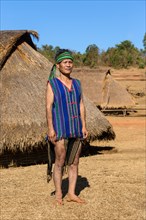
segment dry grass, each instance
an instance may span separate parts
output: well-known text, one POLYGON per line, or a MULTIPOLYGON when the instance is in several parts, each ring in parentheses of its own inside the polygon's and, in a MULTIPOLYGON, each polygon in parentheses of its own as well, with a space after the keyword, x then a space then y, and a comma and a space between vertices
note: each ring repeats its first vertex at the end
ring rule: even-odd
MULTIPOLYGON (((80 157, 79 176, 77 186, 77 192, 87 201, 87 205, 80 205, 72 203, 68 203, 65 199, 63 207, 53 207, 53 197, 49 196, 54 189, 53 183, 52 181, 48 184, 46 180, 46 165, 39 165, 26 167, 12 168, 1 170, 1 220, 31 220, 52 220, 77 219, 81 220, 86 219, 113 220, 144 220, 145 192, 145 182, 144 178, 145 170, 145 140, 144 131, 145 126, 143 117, 138 118, 128 117, 107 117, 113 125, 117 135, 117 140, 110 142, 93 143, 94 146, 101 146, 101 148, 106 149, 105 146, 115 147, 117 151, 112 151, 108 153, 105 151, 100 151, 97 155, 81 158, 80 157)), ((67 176, 64 176, 63 182, 64 196, 66 193, 68 183, 67 180, 67 176)))

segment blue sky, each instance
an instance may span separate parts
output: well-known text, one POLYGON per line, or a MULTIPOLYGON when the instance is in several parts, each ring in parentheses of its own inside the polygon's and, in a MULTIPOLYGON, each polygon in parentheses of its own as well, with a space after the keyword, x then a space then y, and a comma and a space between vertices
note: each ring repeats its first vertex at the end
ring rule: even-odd
POLYGON ((115 45, 120 43, 125 40, 130 40, 138 49, 143 49, 143 40, 146 29, 145 19, 146 19, 146 0, 101 0, 103 1, 95 0, 87 0, 85 1, 81 0, 67 1, 31 0, 1 0, 1 19, 0 24, 1 30, 36 30, 40 36, 39 42, 35 41, 33 42, 39 47, 46 44, 51 45, 54 47, 58 46, 62 48, 67 48, 74 51, 84 53, 87 47, 92 44, 96 44, 100 50, 106 50, 110 47, 115 47, 115 45))

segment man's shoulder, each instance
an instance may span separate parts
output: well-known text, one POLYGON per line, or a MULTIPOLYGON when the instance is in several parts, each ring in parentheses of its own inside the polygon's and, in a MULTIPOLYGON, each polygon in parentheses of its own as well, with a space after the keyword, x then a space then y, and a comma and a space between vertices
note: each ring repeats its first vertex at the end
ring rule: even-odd
POLYGON ((81 84, 80 80, 76 78, 73 78, 73 79, 76 83, 81 84))
POLYGON ((48 79, 48 82, 53 83, 56 81, 56 77, 55 77, 48 79))

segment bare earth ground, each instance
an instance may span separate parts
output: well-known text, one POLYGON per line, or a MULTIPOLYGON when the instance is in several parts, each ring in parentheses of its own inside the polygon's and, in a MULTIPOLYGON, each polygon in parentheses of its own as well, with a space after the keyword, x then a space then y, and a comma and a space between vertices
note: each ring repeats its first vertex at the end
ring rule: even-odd
MULTIPOLYGON (((0 207, 1 215, 1 220, 62 220, 66 219, 73 220, 125 220, 142 220, 146 219, 146 203, 145 172, 146 164, 145 160, 146 156, 145 151, 145 134, 146 130, 145 128, 146 122, 144 116, 139 117, 138 115, 134 117, 130 117, 106 116, 113 126, 116 136, 116 140, 108 142, 93 142, 92 144, 96 149, 97 145, 99 150, 96 155, 80 158, 79 173, 77 184, 77 193, 86 200, 86 204, 82 205, 67 202, 64 196, 64 206, 54 206, 53 203, 54 197, 49 195, 54 191, 53 182, 47 183, 46 178, 46 171, 47 165, 37 165, 33 166, 4 169, 0 169, 1 201, 0 207), (107 150, 108 148, 112 150, 107 150)), ((63 179, 63 192, 65 197, 67 190, 68 182, 66 173, 63 179)), ((137 101, 143 104, 144 99, 140 97, 137 101)), ((139 86, 137 82, 135 86, 139 86)), ((140 88, 142 88, 140 82, 140 88)))
MULTIPOLYGON (((64 206, 60 207, 54 207, 53 202, 53 195, 51 198, 50 193, 54 191, 53 182, 47 183, 46 180, 46 165, 40 165, 24 167, 4 169, 0 170, 1 174, 1 220, 47 220, 68 219, 72 220, 77 219, 81 220, 85 219, 110 220, 144 220, 146 216, 144 211, 146 199, 145 188, 145 134, 145 123, 143 117, 108 117, 109 121, 113 124, 117 137, 115 141, 110 142, 92 143, 104 148, 106 146, 115 147, 116 150, 112 150, 107 153, 101 150, 101 154, 80 158, 79 175, 77 186, 77 191, 82 198, 86 199, 87 204, 81 205, 73 203, 68 203, 64 198, 64 206)), ((63 184, 64 194, 66 194, 67 182, 67 176, 64 176, 63 184)))

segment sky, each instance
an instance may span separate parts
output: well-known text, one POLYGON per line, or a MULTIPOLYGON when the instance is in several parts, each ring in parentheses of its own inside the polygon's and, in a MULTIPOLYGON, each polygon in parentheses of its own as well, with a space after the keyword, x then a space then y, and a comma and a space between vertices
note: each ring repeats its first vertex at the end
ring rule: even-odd
POLYGON ((39 36, 39 41, 33 40, 34 43, 40 48, 44 45, 51 45, 54 47, 59 46, 60 48, 69 49, 77 52, 84 53, 89 45, 95 44, 101 51, 115 46, 126 40, 130 41, 139 49, 143 49, 143 40, 146 29, 146 0, 93 0, 77 0, 71 1, 63 0, 54 1, 46 0, 0 0, 0 8, 1 12, 0 27, 1 30, 34 30, 38 32, 39 36))

